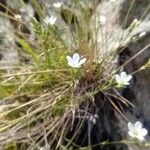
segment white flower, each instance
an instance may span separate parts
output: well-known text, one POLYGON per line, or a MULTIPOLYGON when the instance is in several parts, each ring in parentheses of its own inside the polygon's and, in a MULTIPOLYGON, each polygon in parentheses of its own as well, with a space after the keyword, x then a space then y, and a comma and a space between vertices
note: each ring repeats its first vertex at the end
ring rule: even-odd
POLYGON ((53 16, 49 17, 48 15, 46 18, 45 16, 44 22, 47 24, 54 25, 57 19, 57 17, 53 16))
POLYGON ((118 84, 121 85, 129 85, 129 81, 131 80, 132 76, 133 75, 127 75, 127 73, 123 71, 123 72, 120 73, 120 75, 118 74, 115 75, 115 78, 118 84))
POLYGON ((57 3, 53 3, 53 6, 56 8, 60 8, 62 6, 63 2, 55 2, 57 3))
POLYGON ((135 138, 139 140, 144 140, 144 136, 146 136, 148 132, 145 128, 142 128, 142 123, 138 121, 134 124, 133 125, 130 121, 128 124, 128 130, 129 128, 128 134, 133 138, 135 138))
POLYGON ((21 20, 21 15, 17 14, 15 14, 14 17, 19 20, 20 18, 21 20))
POLYGON ((90 119, 90 121, 94 124, 96 124, 96 120, 100 117, 96 114, 92 115, 91 115, 89 119, 90 119))
POLYGON ((68 65, 72 67, 73 68, 80 68, 82 64, 84 64, 86 60, 86 58, 82 58, 82 60, 78 53, 74 53, 76 54, 73 54, 73 57, 67 56, 66 58, 68 62, 68 65))
POLYGON ((136 18, 135 18, 132 23, 136 23, 135 24, 139 22, 140 21, 136 18))
POLYGON ((140 38, 145 36, 146 34, 146 32, 141 32, 139 35, 140 38))
POLYGON ((136 17, 131 24, 130 26, 132 27, 133 25, 133 27, 138 26, 141 22, 141 20, 138 20, 136 17))

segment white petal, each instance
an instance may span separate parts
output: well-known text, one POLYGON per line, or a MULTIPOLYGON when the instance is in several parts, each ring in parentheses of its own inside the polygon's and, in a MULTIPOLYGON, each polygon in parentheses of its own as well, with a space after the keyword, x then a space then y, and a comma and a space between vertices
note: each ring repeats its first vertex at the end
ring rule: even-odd
POLYGON ((68 66, 72 67, 73 68, 74 68, 74 64, 70 62, 68 62, 68 66))
POLYGON ((94 117, 92 121, 93 121, 93 124, 96 124, 96 119, 94 117))
POLYGON ((93 119, 93 116, 90 116, 90 121, 94 120, 93 119))
POLYGON ((74 61, 70 56, 66 56, 67 62, 68 60, 68 65, 74 68, 75 66, 74 61))
POLYGON ((17 19, 21 19, 21 15, 17 14, 13 16, 17 19))
POLYGON ((133 125, 130 121, 128 124, 128 128, 131 132, 133 129, 133 125))
POLYGON ((46 18, 45 16, 44 22, 47 24, 53 25, 56 21, 57 19, 57 17, 53 16, 49 17, 48 15, 46 18))
POLYGON ((139 134, 139 135, 136 136, 136 138, 140 140, 144 140, 144 136, 143 136, 139 134))
POLYGON ((123 81, 123 85, 129 85, 129 82, 125 81, 123 81))
POLYGON ((51 19, 49 23, 52 25, 56 22, 57 18, 55 17, 51 18, 51 19))
POLYGON ((142 37, 146 35, 146 32, 143 32, 139 34, 139 37, 142 37))
POLYGON ((78 53, 74 53, 76 54, 73 54, 73 58, 74 62, 78 63, 80 59, 80 57, 78 53))
POLYGON ((74 68, 80 68, 80 65, 76 64, 74 64, 74 68))
POLYGON ((72 61, 72 58, 70 56, 66 56, 67 61, 70 62, 72 61))
POLYGON ((134 128, 139 131, 140 131, 140 130, 142 127, 142 123, 138 121, 134 124, 134 128))
POLYGON ((63 3, 58 2, 57 3, 53 3, 53 6, 56 8, 60 8, 62 4, 63 3))
POLYGON ((120 80, 120 78, 119 74, 116 74, 115 77, 116 81, 120 80))
POLYGON ((80 65, 84 64, 87 59, 85 58, 81 59, 78 63, 78 65, 80 65))
POLYGON ((75 61, 72 60, 70 61, 68 61, 68 66, 71 66, 73 68, 79 68, 81 67, 77 64, 73 62, 75 61))
POLYGON ((95 118, 99 118, 99 117, 96 113, 94 116, 95 118))
POLYGON ((132 79, 132 75, 127 75, 126 80, 129 81, 132 79))
POLYGON ((124 72, 124 71, 120 73, 121 78, 126 78, 127 75, 126 72, 124 72))
POLYGON ((130 136, 134 138, 136 137, 135 134, 134 135, 132 131, 128 131, 129 136, 130 136))
POLYGON ((140 133, 142 136, 146 136, 148 133, 147 129, 143 128, 142 128, 140 133))

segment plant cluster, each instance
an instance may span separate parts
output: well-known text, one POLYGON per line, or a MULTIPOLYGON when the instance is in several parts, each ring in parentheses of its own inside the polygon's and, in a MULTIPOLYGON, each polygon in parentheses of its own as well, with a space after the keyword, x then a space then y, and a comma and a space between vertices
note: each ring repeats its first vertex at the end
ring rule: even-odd
MULTIPOLYGON (((0 145, 5 149, 29 149, 41 150, 54 149, 72 149, 72 146, 78 147, 78 149, 82 148, 74 142, 79 133, 82 129, 83 122, 89 122, 90 125, 96 125, 101 116, 96 112, 92 110, 93 105, 95 102, 95 96, 98 94, 106 96, 107 101, 104 105, 111 107, 117 111, 122 116, 124 116, 122 106, 128 107, 133 105, 130 101, 122 97, 118 91, 129 86, 133 76, 137 72, 149 68, 150 63, 148 62, 138 70, 131 74, 127 74, 124 70, 124 65, 118 67, 108 64, 106 68, 105 64, 110 62, 112 58, 112 52, 109 57, 102 60, 94 57, 97 51, 96 43, 98 42, 92 36, 94 31, 90 30, 90 20, 89 18, 91 14, 90 9, 78 1, 74 1, 71 6, 67 7, 61 2, 54 3, 48 8, 52 8, 58 13, 51 15, 46 15, 45 9, 34 0, 32 3, 38 13, 39 21, 32 14, 28 14, 30 22, 24 22, 22 14, 15 14, 9 10, 10 14, 5 17, 12 19, 18 26, 25 26, 32 30, 33 35, 24 33, 20 33, 20 31, 16 30, 13 35, 16 41, 17 45, 14 45, 20 54, 25 53, 28 59, 27 62, 20 61, 19 63, 8 67, 1 67, 0 70, 0 125, 0 145), (78 127, 70 138, 68 134, 75 126, 78 127), (74 13, 78 11, 80 15, 75 16, 74 13), (65 28, 62 28, 61 23, 65 24, 65 28), (77 124, 75 120, 79 120, 77 124), (71 40, 66 42, 66 39, 71 40), (74 29, 71 29, 72 25, 74 29), (69 34, 71 37, 67 37, 69 34), (67 44, 68 42, 72 44, 67 44)), ((140 143, 147 146, 144 139, 148 132, 144 127, 143 129, 141 121, 134 124, 130 122, 128 124, 129 131, 127 132, 132 139, 133 143, 138 141, 140 143)), ((137 20, 135 20, 126 31, 122 41, 113 50, 113 60, 117 53, 118 48, 125 46, 132 41, 142 38, 147 33, 142 33, 137 37, 133 37, 132 32, 141 22, 137 20)), ((103 145, 112 143, 117 141, 110 141, 98 143, 103 145)), ((120 141, 117 143, 131 143, 127 140, 120 141)), ((104 97, 101 104, 102 108, 104 97)), ((85 147, 86 149, 90 149, 90 147, 85 147)), ((89 133, 91 131, 85 131, 89 133)))

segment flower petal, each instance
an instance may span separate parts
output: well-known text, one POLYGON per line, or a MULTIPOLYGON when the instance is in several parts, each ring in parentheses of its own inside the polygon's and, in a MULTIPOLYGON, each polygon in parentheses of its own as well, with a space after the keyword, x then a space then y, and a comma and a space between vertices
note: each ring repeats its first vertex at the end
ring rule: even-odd
POLYGON ((144 136, 143 136, 139 134, 139 135, 136 136, 136 138, 140 140, 144 140, 144 136))
POLYGON ((124 71, 120 73, 120 77, 122 78, 126 78, 127 74, 125 71, 124 71))
POLYGON ((56 8, 60 8, 62 4, 61 2, 55 2, 57 3, 53 3, 53 6, 56 8))
POLYGON ((134 128, 132 123, 130 121, 128 124, 128 128, 131 132, 133 129, 134 128))
POLYGON ((81 59, 78 63, 79 66, 83 64, 84 64, 87 59, 86 58, 82 58, 84 59, 81 59))
POLYGON ((143 128, 142 128, 140 133, 142 136, 146 136, 148 133, 147 129, 143 128))
POLYGON ((116 74, 115 77, 116 81, 119 81, 120 79, 120 78, 119 74, 116 74))
POLYGON ((67 64, 73 68, 79 68, 81 67, 77 64, 71 63, 69 63, 67 64))
POLYGON ((134 139, 136 137, 134 133, 132 131, 128 131, 129 136, 133 137, 134 139))
POLYGON ((94 114, 95 119, 96 118, 98 118, 100 117, 96 114, 94 114))
POLYGON ((142 129, 142 123, 138 121, 134 124, 134 128, 139 131, 142 129))
POLYGON ((70 62, 72 61, 72 58, 70 56, 66 56, 67 61, 70 62))
POLYGON ((74 68, 74 64, 70 62, 68 62, 68 66, 72 67, 73 68, 74 68))
POLYGON ((132 79, 132 75, 127 75, 126 80, 129 81, 132 79))
POLYGON ((73 54, 73 58, 74 62, 79 62, 80 58, 79 54, 78 53, 74 53, 76 54, 73 54))
POLYGON ((94 125, 95 123, 96 125, 96 119, 94 117, 92 121, 94 125))
POLYGON ((78 64, 74 64, 74 68, 80 68, 80 66, 78 64))
POLYGON ((50 21, 48 22, 52 25, 56 22, 57 18, 55 17, 51 17, 50 21))
POLYGON ((129 82, 127 81, 123 81, 123 85, 129 85, 129 82))
POLYGON ((68 65, 74 68, 75 66, 74 60, 69 56, 66 56, 67 62, 68 60, 68 65))
POLYGON ((46 18, 45 16, 44 22, 47 24, 53 25, 56 21, 57 19, 57 17, 53 16, 49 17, 48 15, 46 18))

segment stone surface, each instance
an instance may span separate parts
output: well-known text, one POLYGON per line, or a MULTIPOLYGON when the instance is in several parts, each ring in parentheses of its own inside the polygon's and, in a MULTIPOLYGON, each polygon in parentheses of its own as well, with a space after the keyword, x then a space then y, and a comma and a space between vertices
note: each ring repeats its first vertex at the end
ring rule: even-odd
POLYGON ((15 43, 13 31, 13 27, 11 25, 10 21, 8 19, 1 16, 0 17, 0 54, 1 56, 0 61, 0 65, 1 67, 10 66, 17 63, 18 61, 18 55, 15 45, 15 43))
MULTIPOLYGON (((97 7, 97 14, 99 21, 97 27, 99 23, 99 28, 97 35, 98 41, 98 45, 99 59, 104 58, 105 61, 107 57, 105 54, 111 53, 115 44, 121 42, 122 37, 126 34, 126 30, 133 21, 136 18, 142 21, 141 22, 140 25, 132 32, 132 36, 139 36, 141 32, 146 32, 146 35, 139 40, 134 42, 130 42, 125 45, 127 48, 122 52, 123 56, 119 57, 119 62, 122 61, 121 65, 132 59, 123 69, 129 73, 132 73, 137 70, 141 67, 147 62, 150 57, 150 46, 143 52, 141 54, 137 55, 143 49, 150 44, 150 21, 149 17, 150 15, 150 11, 147 10, 150 5, 150 1, 148 0, 143 1, 143 0, 134 0, 134 4, 132 0, 120 0, 112 2, 105 0, 97 7), (106 17, 106 24, 100 24, 101 16, 106 17), (128 11, 131 5, 131 12, 128 11), (132 57, 136 57, 133 60, 132 57), (120 60, 121 57, 124 60, 120 60)), ((139 120, 143 123, 144 127, 150 132, 150 87, 149 89, 150 81, 150 71, 148 68, 147 70, 143 70, 134 74, 133 75, 133 79, 129 87, 123 91, 123 95, 127 98, 131 100, 135 106, 134 108, 130 108, 125 114, 128 120, 135 122, 139 120)), ((129 150, 146 150, 150 148, 140 147, 135 145, 128 145, 129 150)), ((125 134, 127 131, 127 122, 120 117, 120 124, 122 124, 122 130, 125 134)), ((146 137, 149 139, 149 136, 146 137)), ((126 136, 128 135, 123 135, 126 136)))

